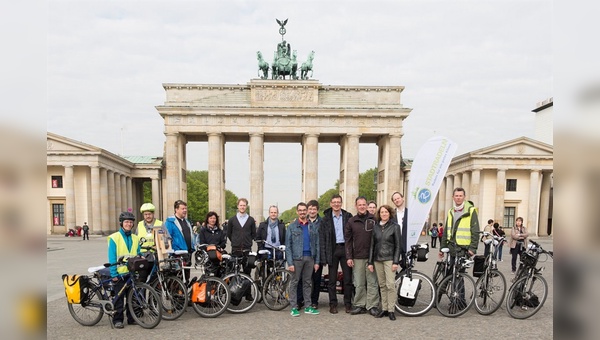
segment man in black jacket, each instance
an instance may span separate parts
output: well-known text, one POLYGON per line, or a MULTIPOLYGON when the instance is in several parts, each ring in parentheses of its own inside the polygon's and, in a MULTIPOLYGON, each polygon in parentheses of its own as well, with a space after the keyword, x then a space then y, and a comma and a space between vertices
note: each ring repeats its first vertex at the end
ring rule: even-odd
POLYGON ((342 197, 338 194, 334 194, 330 201, 330 207, 324 211, 323 220, 321 224, 320 233, 321 262, 328 265, 329 280, 328 289, 330 309, 330 313, 337 314, 338 312, 337 308, 338 302, 337 298, 336 285, 338 266, 341 266, 343 274, 344 303, 346 313, 350 313, 352 309, 352 295, 353 291, 352 276, 352 271, 347 262, 345 251, 344 226, 352 216, 352 214, 342 209, 342 197))
MULTIPOLYGON (((257 241, 265 241, 258 243, 259 250, 266 249, 272 251, 272 248, 276 248, 285 243, 285 234, 286 230, 285 225, 282 221, 278 219, 278 207, 274 205, 269 207, 269 217, 265 221, 260 223, 257 232, 257 241)), ((276 255, 278 259, 283 258, 282 252, 277 251, 276 255)))
MULTIPOLYGON (((240 198, 237 203, 238 211, 235 216, 231 217, 228 222, 227 232, 227 236, 231 243, 232 254, 243 252, 246 257, 251 250, 253 245, 253 241, 256 237, 256 223, 253 217, 250 216, 246 213, 248 202, 246 198, 240 198)), ((244 273, 250 275, 252 268, 248 267, 244 267, 244 273)))

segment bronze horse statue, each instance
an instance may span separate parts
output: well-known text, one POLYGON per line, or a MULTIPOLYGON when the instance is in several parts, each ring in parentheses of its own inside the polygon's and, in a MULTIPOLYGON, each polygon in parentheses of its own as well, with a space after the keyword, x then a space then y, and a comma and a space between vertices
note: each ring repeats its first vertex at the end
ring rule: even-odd
POLYGON ((277 52, 276 52, 272 67, 272 79, 285 79, 286 75, 291 79, 297 80, 298 78, 296 74, 298 65, 297 58, 297 53, 294 49, 291 59, 289 56, 289 44, 277 52))
POLYGON ((257 51, 258 67, 258 76, 262 79, 268 79, 268 76, 269 66, 268 62, 264 61, 261 51, 257 51), (262 77, 260 73, 260 72, 262 71, 262 77))
POLYGON ((311 73, 310 77, 314 76, 313 75, 313 65, 312 60, 313 62, 315 52, 312 50, 309 54, 307 61, 303 62, 301 66, 301 79, 304 80, 309 79, 308 75, 308 71, 312 72, 311 73))

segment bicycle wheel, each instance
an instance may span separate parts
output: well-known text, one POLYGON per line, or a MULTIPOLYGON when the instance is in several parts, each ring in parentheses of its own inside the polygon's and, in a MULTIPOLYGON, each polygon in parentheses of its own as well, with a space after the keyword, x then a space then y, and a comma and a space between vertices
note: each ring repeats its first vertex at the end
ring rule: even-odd
POLYGON ((155 280, 152 285, 154 289, 161 297, 161 304, 163 309, 162 318, 166 320, 174 320, 180 317, 184 313, 188 303, 187 287, 182 280, 174 276, 168 276, 163 279, 164 287, 160 284, 159 280, 155 280))
POLYGON ((88 284, 83 290, 87 289, 87 297, 79 304, 74 304, 68 303, 68 309, 72 317, 80 324, 84 326, 92 326, 97 324, 102 318, 104 313, 102 305, 99 301, 103 300, 99 287, 94 284, 88 284))
POLYGON ((467 312, 474 302, 475 298, 475 282, 471 277, 464 273, 458 273, 456 276, 452 275, 443 279, 438 288, 436 293, 437 299, 436 307, 441 314, 447 317, 457 317, 467 312))
MULTIPOLYGON (((401 303, 396 298, 395 309, 402 314, 408 316, 418 316, 423 315, 433 308, 435 297, 435 287, 431 279, 425 275, 417 272, 412 272, 412 280, 417 279, 420 281, 418 290, 414 301, 414 305, 410 306, 401 303)), ((400 276, 395 282, 396 289, 397 293, 400 288, 401 283, 404 276, 400 276)))
POLYGON ((205 277, 200 280, 200 283, 206 282, 207 286, 207 290, 210 294, 208 301, 201 303, 193 303, 192 306, 195 312, 203 317, 214 318, 222 314, 230 303, 231 295, 228 286, 222 279, 214 277, 205 277))
POLYGON ((259 295, 258 287, 248 274, 240 273, 237 274, 233 273, 224 277, 223 280, 228 286, 231 294, 231 301, 227 308, 228 311, 234 313, 243 313, 249 310, 257 303, 259 295))
POLYGON ((156 327, 161 322, 162 314, 161 297, 150 285, 143 283, 136 283, 135 286, 130 288, 127 297, 129 311, 137 324, 144 328, 149 329, 156 327))
POLYGON ((507 287, 505 276, 500 271, 488 268, 484 272, 478 279, 476 283, 475 307, 478 312, 483 315, 489 315, 498 310, 502 303, 506 293, 507 287))
POLYGON ((438 287, 441 282, 445 277, 446 266, 446 262, 444 261, 437 261, 434 268, 433 273, 432 280, 435 286, 438 287))
POLYGON ((286 269, 278 269, 266 278, 262 294, 264 303, 269 309, 279 311, 289 306, 289 288, 293 274, 286 269))
POLYGON ((506 307, 508 312, 513 318, 520 319, 525 319, 530 317, 537 313, 542 307, 547 297, 548 291, 548 286, 546 281, 540 274, 536 274, 531 277, 524 277, 519 279, 509 288, 506 300, 506 307))

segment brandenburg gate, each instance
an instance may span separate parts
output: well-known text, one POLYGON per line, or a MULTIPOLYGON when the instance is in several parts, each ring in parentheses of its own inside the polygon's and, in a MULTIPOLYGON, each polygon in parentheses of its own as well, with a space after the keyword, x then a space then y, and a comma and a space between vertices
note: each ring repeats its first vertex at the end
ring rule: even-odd
POLYGON ((354 199, 358 196, 359 178, 359 143, 377 143, 378 149, 377 204, 387 203, 393 191, 403 191, 404 178, 401 168, 401 139, 403 135, 403 121, 412 110, 401 105, 402 86, 342 86, 324 85, 311 78, 315 52, 311 50, 306 60, 298 67, 297 53, 284 38, 287 20, 277 20, 282 41, 277 44, 271 67, 264 59, 261 51, 257 51, 258 77, 245 85, 205 84, 163 84, 166 94, 165 104, 156 107, 165 122, 166 146, 165 150, 166 172, 166 186, 163 192, 163 216, 171 215, 173 201, 187 198, 186 171, 186 142, 208 142, 209 208, 225 218, 225 142, 249 142, 250 170, 249 176, 250 190, 249 204, 256 219, 262 222, 264 179, 264 143, 273 142, 302 143, 302 201, 318 198, 318 143, 339 143, 341 150, 339 179, 340 191, 346 210, 354 210, 354 199))
POLYGON ((403 135, 403 121, 412 111, 401 104, 402 86, 325 86, 314 80, 283 80, 253 79, 245 85, 189 84, 163 84, 166 94, 165 104, 156 107, 165 122, 166 148, 165 152, 166 170, 166 186, 164 194, 164 216, 172 215, 172 203, 178 199, 186 199, 186 142, 208 141, 209 208, 225 217, 225 142, 249 142, 250 171, 249 175, 250 191, 249 199, 255 218, 262 221, 263 201, 263 175, 264 143, 273 142, 302 143, 302 196, 298 199, 304 201, 318 198, 318 143, 338 143, 340 147, 340 193, 346 206, 352 210, 354 200, 358 195, 359 163, 359 143, 376 143, 378 147, 378 170, 377 199, 379 204, 385 203, 393 191, 402 191, 404 178, 401 169, 401 139, 403 135))

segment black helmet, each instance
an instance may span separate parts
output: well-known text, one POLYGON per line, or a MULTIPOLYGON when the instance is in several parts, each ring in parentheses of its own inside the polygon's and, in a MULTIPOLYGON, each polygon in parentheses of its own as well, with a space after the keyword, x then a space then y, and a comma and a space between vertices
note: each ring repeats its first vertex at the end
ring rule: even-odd
POLYGON ((119 222, 122 227, 123 220, 128 220, 135 221, 135 216, 130 212, 122 212, 119 216, 119 222))

